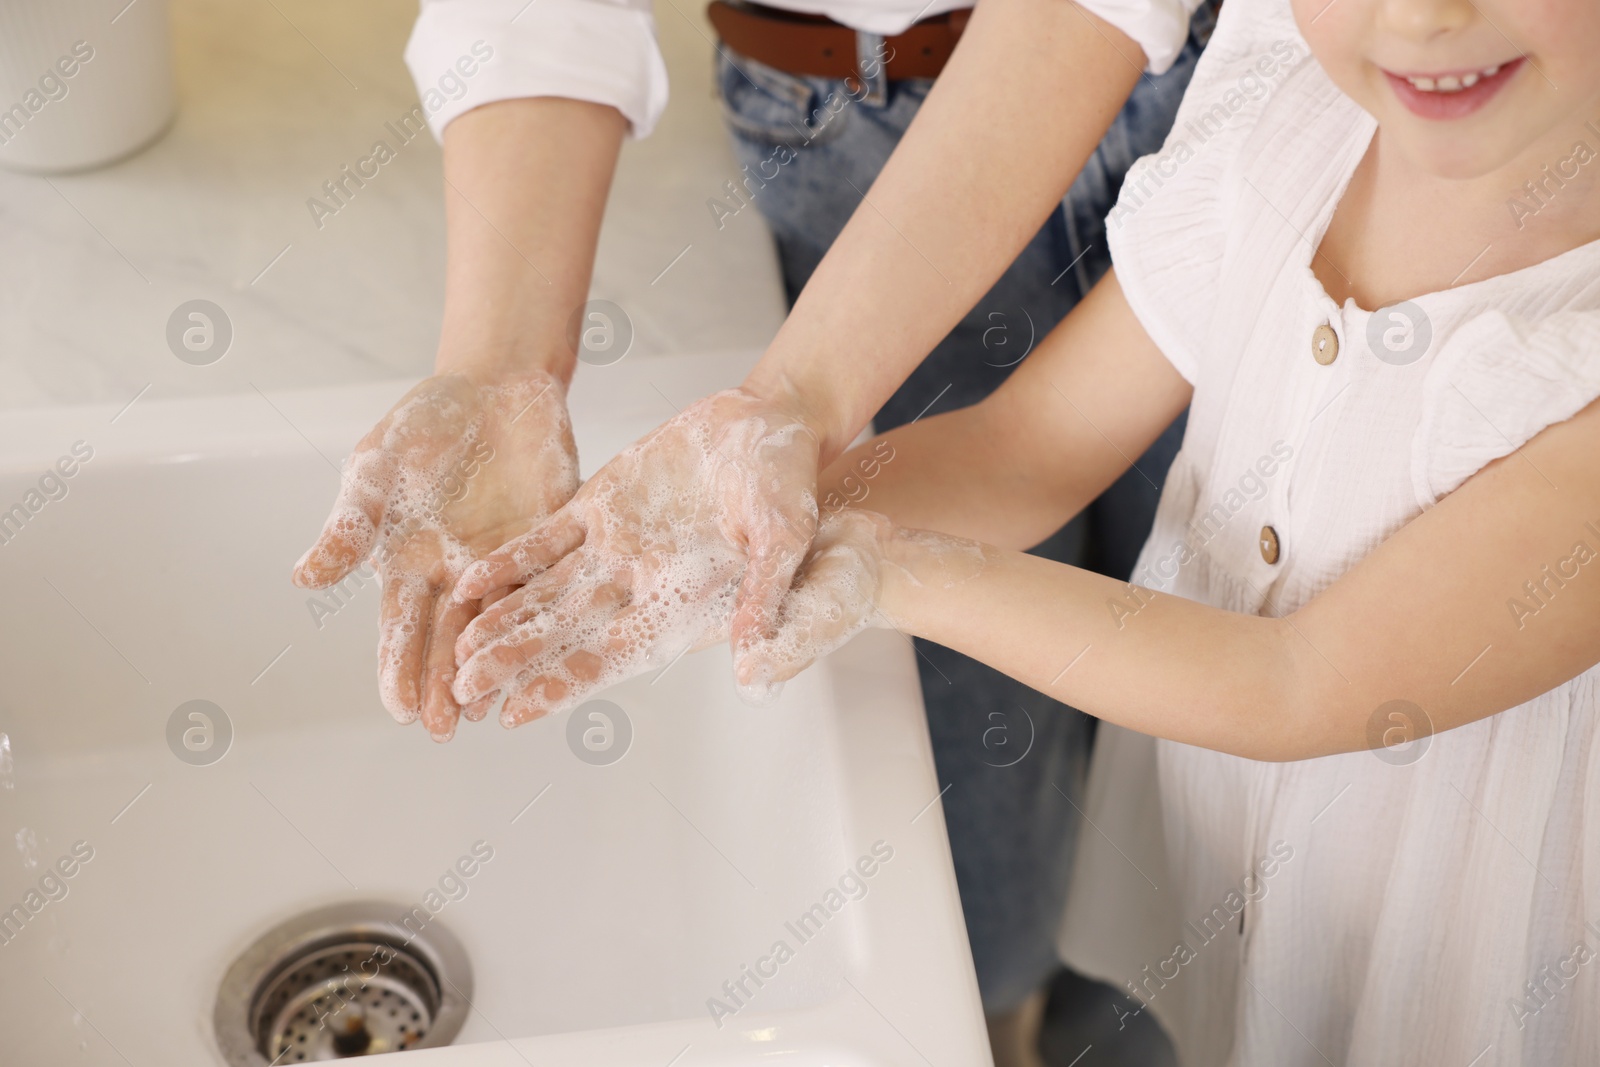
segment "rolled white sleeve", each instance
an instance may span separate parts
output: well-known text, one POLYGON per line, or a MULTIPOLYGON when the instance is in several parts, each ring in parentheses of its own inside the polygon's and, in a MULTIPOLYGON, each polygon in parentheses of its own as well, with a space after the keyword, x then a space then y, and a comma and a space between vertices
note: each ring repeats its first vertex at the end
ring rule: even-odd
POLYGON ((447 123, 472 108, 500 100, 533 97, 565 97, 614 106, 629 120, 633 137, 646 137, 658 121, 668 99, 667 72, 657 41, 649 0, 425 0, 405 50, 405 60, 414 80, 431 130, 440 140, 447 123))
POLYGON ((1133 39, 1143 48, 1147 61, 1147 72, 1159 75, 1170 68, 1182 50, 1187 39, 1190 19, 1202 0, 1077 0, 1080 6, 1110 23, 1133 39))

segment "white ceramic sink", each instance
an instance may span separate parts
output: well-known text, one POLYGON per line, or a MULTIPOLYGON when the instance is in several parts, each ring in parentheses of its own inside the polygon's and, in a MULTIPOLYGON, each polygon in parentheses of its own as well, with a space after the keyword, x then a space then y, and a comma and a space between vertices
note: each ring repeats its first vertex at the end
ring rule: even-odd
MULTIPOLYGON (((411 1064, 618 1064, 975 1065, 989 1062, 908 641, 873 630, 790 684, 776 706, 751 710, 733 695, 726 649, 711 649, 606 693, 632 719, 632 747, 612 765, 588 765, 568 747, 565 717, 506 732, 492 720, 465 726, 448 746, 392 722, 377 701, 373 674, 377 586, 355 589, 336 613, 314 612, 287 574, 322 521, 347 447, 406 388, 398 383, 314 392, 245 395, 7 413, 0 420, 0 510, 20 501, 77 441, 94 454, 1 548, 0 722, 15 766, 0 756, 0 909, 45 901, 0 947, 0 1064, 219 1064, 210 1022, 216 988, 232 958, 272 924, 312 907, 367 897, 418 905, 479 841, 494 853, 436 914, 464 945, 474 970, 472 1009, 454 1047, 403 1053, 411 1064), (181 762, 165 739, 173 709, 195 698, 215 702, 232 722, 232 747, 210 766, 181 762), (818 903, 874 844, 894 854, 802 944, 788 925, 818 903), (719 1026, 707 1004, 782 940, 793 954, 719 1026), (37 897, 27 895, 79 841, 93 856, 37 897)), ((740 376, 749 354, 660 358, 582 369, 572 403, 585 471, 687 402, 740 376)))

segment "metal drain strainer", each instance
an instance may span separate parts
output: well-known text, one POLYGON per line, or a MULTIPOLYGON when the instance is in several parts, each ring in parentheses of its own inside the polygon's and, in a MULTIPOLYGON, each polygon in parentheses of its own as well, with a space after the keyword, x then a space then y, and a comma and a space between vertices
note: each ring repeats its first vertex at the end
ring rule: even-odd
POLYGON ((418 922, 424 912, 384 902, 360 902, 319 909, 280 924, 255 942, 230 968, 220 988, 214 1014, 217 1041, 230 1066, 265 1067, 447 1045, 463 1024, 471 994, 471 972, 461 945, 434 919, 418 922))

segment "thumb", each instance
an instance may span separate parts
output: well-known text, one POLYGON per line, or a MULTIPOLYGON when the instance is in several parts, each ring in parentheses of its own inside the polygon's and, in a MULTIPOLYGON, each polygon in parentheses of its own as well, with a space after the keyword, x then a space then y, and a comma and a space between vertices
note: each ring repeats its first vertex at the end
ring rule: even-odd
POLYGON ((295 565, 293 583, 303 588, 324 588, 343 579, 371 553, 395 482, 397 460, 381 448, 354 453, 342 475, 340 490, 319 537, 295 565))
POLYGON ((476 600, 512 586, 523 583, 549 568, 582 545, 586 531, 570 501, 532 531, 510 541, 467 567, 457 581, 453 595, 458 601, 476 600))

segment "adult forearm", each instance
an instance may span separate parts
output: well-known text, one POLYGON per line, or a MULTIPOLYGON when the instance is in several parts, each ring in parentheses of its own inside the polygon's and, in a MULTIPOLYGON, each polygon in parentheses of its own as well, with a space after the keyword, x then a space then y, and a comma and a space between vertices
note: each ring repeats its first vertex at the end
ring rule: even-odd
POLYGON ((467 112, 450 123, 443 139, 448 238, 445 306, 437 364, 439 373, 460 372, 489 377, 538 369, 569 380, 576 358, 566 336, 570 317, 586 300, 602 215, 627 122, 615 108, 571 99, 543 97, 496 102, 467 112))
POLYGON ((823 504, 839 499, 884 514, 902 526, 943 531, 1006 548, 1025 549, 1044 540, 1114 482, 1187 404, 1193 391, 1150 339, 1127 304, 1113 271, 1053 330, 997 391, 977 405, 911 423, 847 453, 825 472, 819 484, 823 504))
POLYGON ((888 396, 1006 269, 1059 202, 1133 89, 1145 59, 1139 45, 1110 25, 1064 0, 984 0, 908 132, 802 293, 793 311, 747 385, 757 392, 785 398, 819 429, 825 463, 838 455, 888 396))

